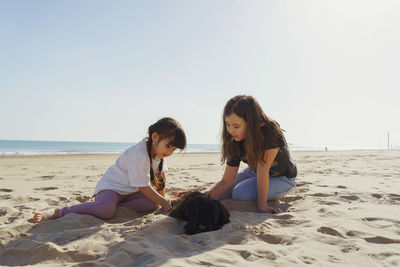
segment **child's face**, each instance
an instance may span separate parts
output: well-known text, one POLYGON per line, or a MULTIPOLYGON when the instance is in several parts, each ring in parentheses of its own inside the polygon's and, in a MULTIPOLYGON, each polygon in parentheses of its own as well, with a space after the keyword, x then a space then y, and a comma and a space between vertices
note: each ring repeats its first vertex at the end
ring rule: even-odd
POLYGON ((156 156, 161 159, 162 159, 169 156, 175 151, 176 147, 170 144, 170 140, 166 139, 162 139, 156 138, 156 140, 153 139, 153 146, 154 156, 156 156))
POLYGON ((231 114, 225 117, 226 131, 232 136, 235 141, 240 141, 244 140, 247 134, 247 122, 242 118, 238 116, 234 113, 231 114))

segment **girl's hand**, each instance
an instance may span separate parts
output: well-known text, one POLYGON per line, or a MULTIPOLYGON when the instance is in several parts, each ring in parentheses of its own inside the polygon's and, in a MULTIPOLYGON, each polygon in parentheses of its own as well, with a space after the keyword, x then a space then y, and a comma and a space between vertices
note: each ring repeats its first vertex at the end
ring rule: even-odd
POLYGON ((172 209, 172 204, 170 200, 168 199, 167 199, 163 202, 162 206, 164 214, 165 213, 166 213, 170 210, 172 209))
POLYGON ((278 213, 283 212, 283 210, 279 208, 270 207, 266 205, 262 205, 261 207, 260 204, 257 208, 258 212, 263 213, 271 213, 275 214, 278 213))

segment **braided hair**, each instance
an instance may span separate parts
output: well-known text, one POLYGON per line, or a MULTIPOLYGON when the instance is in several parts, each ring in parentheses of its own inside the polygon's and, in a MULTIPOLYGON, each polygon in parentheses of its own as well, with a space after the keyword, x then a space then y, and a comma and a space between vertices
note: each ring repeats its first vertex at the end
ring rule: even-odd
MULTIPOLYGON (((159 120, 148 128, 148 137, 146 142, 146 146, 148 154, 150 161, 150 181, 152 186, 158 191, 159 191, 165 188, 165 180, 161 177, 160 179, 156 179, 153 169, 152 164, 152 160, 151 151, 153 143, 152 136, 153 133, 158 133, 159 137, 158 143, 159 142, 164 139, 168 139, 170 145, 177 147, 181 150, 186 147, 186 137, 183 128, 176 120, 166 117, 159 120)), ((163 167, 163 159, 161 159, 158 168, 159 173, 161 174, 163 167)))

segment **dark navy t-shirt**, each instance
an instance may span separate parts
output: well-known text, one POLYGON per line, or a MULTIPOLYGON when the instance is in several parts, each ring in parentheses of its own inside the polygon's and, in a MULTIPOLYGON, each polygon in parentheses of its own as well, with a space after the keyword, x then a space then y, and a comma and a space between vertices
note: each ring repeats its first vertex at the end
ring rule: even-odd
MULTIPOLYGON (((290 153, 283 140, 278 139, 276 144, 270 144, 267 139, 263 146, 264 150, 278 148, 278 152, 270 167, 269 176, 274 177, 285 176, 289 178, 296 177, 297 175, 297 169, 296 165, 294 161, 291 157, 290 153)), ((227 159, 227 165, 235 167, 239 166, 241 161, 248 163, 245 153, 244 145, 243 141, 239 142, 241 152, 239 156, 227 159)))

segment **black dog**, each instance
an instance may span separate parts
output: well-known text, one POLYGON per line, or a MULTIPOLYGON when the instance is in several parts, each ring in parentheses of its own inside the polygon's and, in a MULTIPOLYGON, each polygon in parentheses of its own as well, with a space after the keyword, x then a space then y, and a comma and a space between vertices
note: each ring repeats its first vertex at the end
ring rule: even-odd
POLYGON ((217 230, 221 228, 224 224, 229 223, 230 214, 224 205, 218 200, 210 198, 208 194, 204 194, 200 192, 191 192, 177 202, 168 215, 187 222, 184 227, 185 233, 190 235, 202 232, 217 230))

